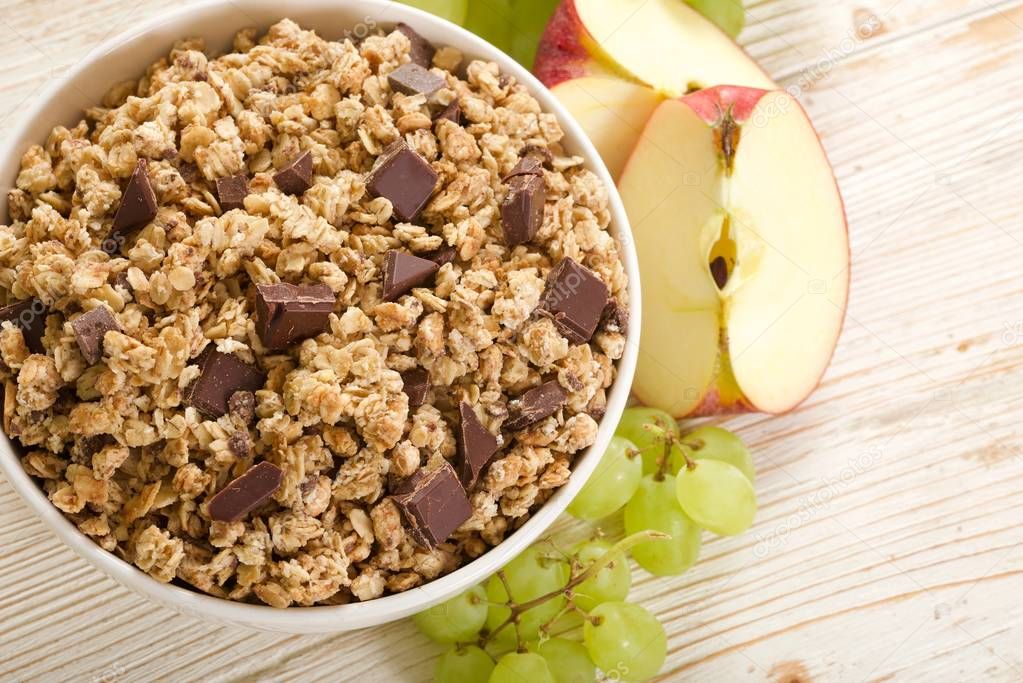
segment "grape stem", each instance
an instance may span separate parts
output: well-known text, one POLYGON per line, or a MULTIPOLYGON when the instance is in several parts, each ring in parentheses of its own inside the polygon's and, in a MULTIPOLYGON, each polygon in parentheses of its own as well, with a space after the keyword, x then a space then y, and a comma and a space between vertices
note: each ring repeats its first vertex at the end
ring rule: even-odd
MULTIPOLYGON (((670 535, 652 530, 645 530, 631 535, 619 541, 600 557, 592 562, 586 569, 572 577, 564 587, 521 603, 512 602, 510 586, 502 569, 496 573, 502 583, 509 598, 507 605, 510 613, 507 619, 480 640, 482 648, 500 632, 510 624, 515 628, 517 645, 521 653, 523 646, 518 627, 522 614, 552 599, 563 596, 567 598, 571 604, 572 590, 594 576, 637 544, 653 540, 670 539, 670 535)), ((549 626, 556 618, 544 625, 549 626)))
MULTIPOLYGON (((668 433, 664 436, 663 451, 658 460, 657 469, 654 475, 654 480, 658 482, 663 481, 669 468, 670 454, 672 447, 676 444, 674 434, 668 433)), ((684 449, 683 454, 685 455, 684 449)))

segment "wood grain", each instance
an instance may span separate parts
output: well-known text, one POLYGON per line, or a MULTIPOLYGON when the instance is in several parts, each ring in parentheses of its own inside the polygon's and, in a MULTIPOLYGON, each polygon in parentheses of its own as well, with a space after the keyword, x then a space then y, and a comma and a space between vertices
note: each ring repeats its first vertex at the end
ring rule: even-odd
MULTIPOLYGON (((728 420, 756 449, 761 510, 754 531, 735 539, 707 538, 700 565, 678 579, 655 579, 636 569, 632 596, 657 613, 669 633, 669 657, 661 679, 703 681, 1021 680, 1023 674, 1018 632, 1023 624, 1023 524, 1023 466, 1017 425, 1023 417, 1023 288, 1016 265, 1023 254, 1023 195, 1016 162, 1023 148, 1023 1, 760 0, 749 5, 750 23, 742 42, 784 86, 797 88, 835 165, 852 226, 853 287, 846 329, 823 385, 799 411, 783 417, 746 416, 728 420)), ((59 543, 0 479, 0 681, 227 680, 428 680, 437 651, 406 622, 341 636, 287 637, 208 625, 152 605, 98 573, 59 543)), ((128 0, 2 0, 0 14, 6 37, 0 56, 0 140, 43 85, 110 35, 154 13, 166 3, 128 0)), ((586 525, 562 520, 555 533, 568 539, 586 534, 586 525)))

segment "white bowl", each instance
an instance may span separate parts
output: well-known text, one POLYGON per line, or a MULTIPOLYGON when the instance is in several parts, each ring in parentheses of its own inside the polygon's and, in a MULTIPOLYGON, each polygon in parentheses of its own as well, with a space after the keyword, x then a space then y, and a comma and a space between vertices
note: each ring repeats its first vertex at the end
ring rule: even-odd
MULTIPOLYGON (((60 538, 90 563, 123 585, 167 607, 203 619, 270 631, 298 634, 331 633, 368 627, 404 618, 451 597, 486 579, 532 543, 553 523, 591 475, 608 444, 627 401, 637 359, 641 307, 638 263, 625 211, 607 169, 579 125, 547 89, 524 68, 490 44, 454 24, 390 0, 305 0, 283 3, 278 0, 214 0, 165 14, 134 28, 97 48, 44 92, 26 113, 0 153, 0 188, 13 187, 22 154, 31 143, 42 144, 54 124, 74 125, 84 108, 97 103, 108 88, 119 81, 139 77, 152 62, 166 55, 175 39, 201 35, 212 53, 229 50, 235 31, 252 26, 264 29, 285 16, 329 39, 337 39, 358 26, 369 27, 407 22, 434 44, 455 46, 469 57, 491 60, 528 87, 545 111, 555 113, 564 129, 566 149, 585 158, 586 164, 609 187, 613 232, 619 241, 629 284, 630 333, 595 444, 578 459, 570 479, 527 523, 486 554, 446 576, 399 594, 347 605, 281 609, 229 601, 160 582, 96 545, 63 516, 22 468, 10 441, 0 433, 0 467, 21 497, 60 538)), ((0 193, 0 216, 6 216, 6 191, 0 193)))

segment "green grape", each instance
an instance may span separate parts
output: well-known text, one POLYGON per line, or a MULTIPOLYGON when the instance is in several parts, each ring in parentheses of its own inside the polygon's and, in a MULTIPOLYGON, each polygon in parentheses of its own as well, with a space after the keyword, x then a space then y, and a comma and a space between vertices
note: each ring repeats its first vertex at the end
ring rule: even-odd
POLYGON ((658 531, 671 535, 670 539, 645 541, 633 547, 630 552, 639 565, 652 574, 659 576, 675 576, 683 573, 697 560, 701 546, 701 530, 683 511, 679 504, 676 492, 676 478, 666 474, 660 482, 649 475, 644 477, 636 493, 626 506, 624 512, 625 534, 630 535, 646 530, 658 531))
MULTIPOLYGON (((543 546, 531 546, 508 564, 503 572, 511 592, 511 600, 520 604, 548 594, 564 587, 569 579, 570 569, 564 561, 550 557, 551 550, 543 546)), ((557 616, 567 603, 564 597, 557 596, 523 613, 520 618, 519 633, 524 640, 532 640, 538 637, 540 627, 557 616)), ((505 622, 510 614, 510 610, 505 604, 510 598, 499 576, 495 575, 489 579, 486 585, 486 594, 491 603, 487 612, 486 627, 492 631, 505 622)), ((510 644, 514 646, 514 627, 509 625, 503 628, 498 637, 496 645, 503 648, 510 644)))
POLYGON ((687 433, 681 438, 681 442, 688 447, 689 455, 695 459, 711 459, 726 462, 738 468, 753 483, 755 479, 755 470, 750 452, 741 439, 733 433, 723 428, 712 426, 704 426, 687 433))
POLYGON ((513 24, 515 13, 512 7, 512 0, 473 0, 469 3, 463 26, 505 52, 510 52, 512 46, 513 24))
POLYGON ((541 655, 547 663, 549 670, 553 673, 556 683, 592 683, 596 676, 595 666, 590 658, 585 646, 576 641, 563 638, 552 638, 540 644, 530 642, 528 649, 541 655))
POLYGON ((495 666, 490 656, 480 648, 476 646, 465 647, 453 647, 443 654, 437 662, 434 673, 434 683, 487 683, 495 666))
MULTIPOLYGON (((538 45, 549 20, 559 3, 559 0, 513 0, 515 13, 512 19, 514 23, 509 54, 525 67, 532 68, 538 45)), ((476 0, 477 4, 484 0, 476 0)))
POLYGON ((617 511, 631 498, 637 487, 642 474, 642 463, 640 458, 634 455, 635 447, 631 442, 621 437, 615 436, 611 441, 597 468, 567 509, 569 513, 578 518, 586 520, 599 520, 617 511))
MULTIPOLYGON (((623 553, 615 553, 615 559, 595 575, 579 584, 573 591, 573 601, 580 608, 588 612, 600 603, 626 600, 631 584, 631 571, 627 560, 623 553)), ((609 542, 602 540, 590 540, 577 545, 574 552, 584 569, 594 562, 604 557, 613 546, 609 542)))
POLYGON ((745 21, 745 11, 741 0, 685 0, 688 4, 719 27, 732 38, 737 37, 744 27, 745 21))
POLYGON ((590 615, 591 619, 596 619, 596 624, 589 621, 584 624, 584 644, 591 658, 610 680, 645 680, 656 675, 663 665, 666 655, 666 637, 663 627, 651 613, 639 605, 623 602, 613 602, 600 605, 590 615))
POLYGON ((440 643, 450 643, 474 640, 485 623, 488 610, 487 597, 483 586, 477 586, 464 593, 415 615, 412 622, 429 638, 440 643))
POLYGON ((744 474, 735 466, 718 460, 703 459, 696 462, 694 467, 681 470, 678 475, 676 485, 677 498, 684 512, 698 525, 720 535, 728 536, 742 533, 752 524, 757 508, 756 496, 753 486, 744 474))
POLYGON ((666 438, 669 434, 673 437, 679 436, 679 426, 673 417, 664 411, 651 408, 635 407, 626 409, 623 414, 615 433, 633 443, 642 454, 643 460, 643 474, 650 474, 656 471, 659 459, 663 456, 666 438))
POLYGON ((462 24, 466 18, 469 0, 398 0, 403 4, 418 8, 457 24, 462 24))
POLYGON ((490 676, 489 683, 557 683, 544 658, 537 653, 510 653, 501 657, 490 676))

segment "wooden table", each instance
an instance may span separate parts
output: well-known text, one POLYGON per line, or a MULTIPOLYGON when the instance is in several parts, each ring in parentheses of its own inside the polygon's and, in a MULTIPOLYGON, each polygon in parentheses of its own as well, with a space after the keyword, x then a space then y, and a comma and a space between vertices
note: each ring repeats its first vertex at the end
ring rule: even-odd
MULTIPOLYGON (((669 633, 669 656, 662 679, 712 681, 1023 680, 1023 548, 1022 462, 1016 424, 1023 416, 1023 282, 1018 265, 1023 257, 1023 183, 1016 155, 1023 151, 1023 0, 758 0, 751 5, 743 43, 783 85, 798 87, 835 166, 850 217, 854 276, 846 329, 823 385, 799 411, 784 417, 745 416, 726 421, 753 445, 758 460, 761 510, 754 531, 735 539, 707 539, 699 565, 678 579, 655 579, 636 569, 632 597, 657 613, 669 633)), ((336 636, 290 637, 212 626, 155 606, 111 581, 61 545, 0 478, 0 681, 92 680, 428 680, 438 650, 407 623, 336 636)), ((0 136, 4 136, 42 86, 107 38, 167 6, 162 0, 1 0, 0 136)), ((581 533, 584 526, 563 520, 560 533, 581 533)))

